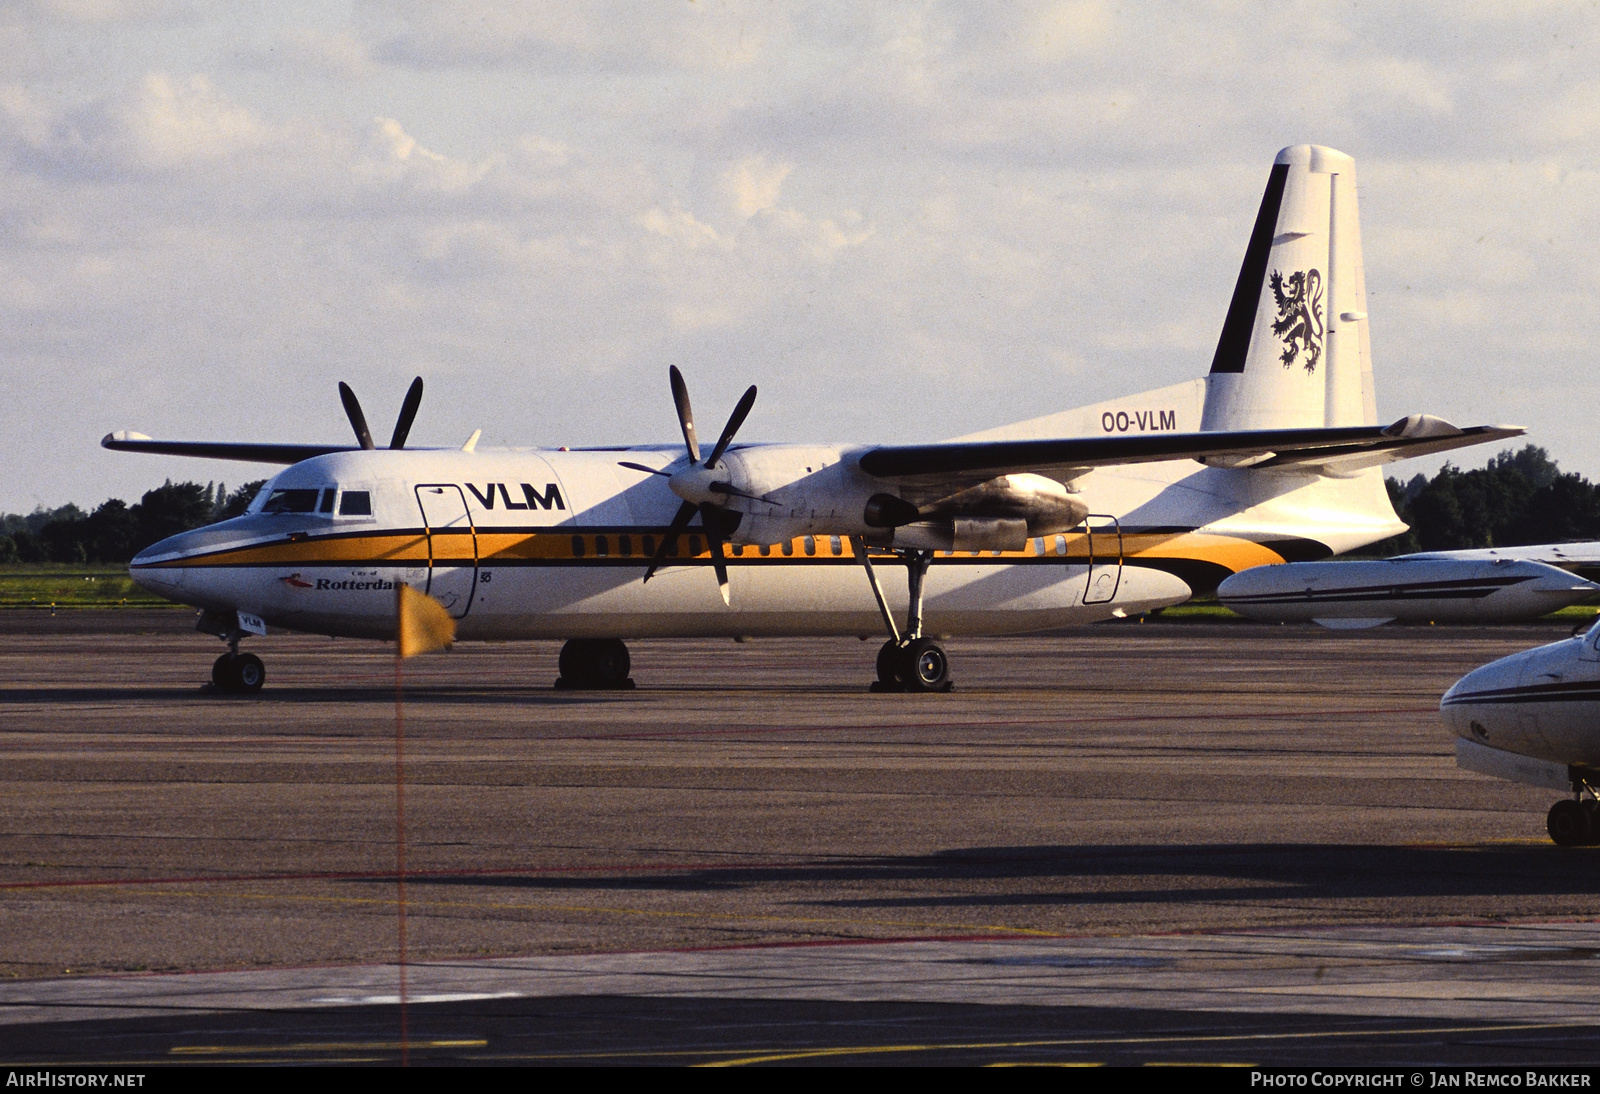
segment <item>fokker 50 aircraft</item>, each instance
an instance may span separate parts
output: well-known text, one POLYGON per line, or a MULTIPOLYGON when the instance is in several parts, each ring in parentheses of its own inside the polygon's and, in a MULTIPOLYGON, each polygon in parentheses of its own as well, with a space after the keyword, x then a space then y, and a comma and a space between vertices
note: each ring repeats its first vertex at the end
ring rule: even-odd
POLYGON ((1272 168, 1208 377, 929 445, 733 444, 756 396, 749 388, 708 453, 701 450, 683 377, 669 374, 684 444, 567 450, 495 449, 405 449, 422 388, 413 384, 388 449, 376 449, 354 395, 340 385, 360 447, 160 441, 120 432, 103 440, 108 449, 285 463, 243 516, 161 541, 135 557, 129 571, 143 587, 203 609, 199 626, 230 644, 212 672, 222 690, 255 691, 265 677, 260 659, 237 651, 241 637, 267 628, 385 639, 395 634, 395 583, 426 589, 457 617, 459 639, 563 639, 560 685, 582 687, 628 686, 629 637, 885 635, 874 688, 929 692, 949 687, 948 659, 935 637, 1023 632, 1171 606, 1247 567, 1339 553, 1403 531, 1388 501, 1379 464, 1517 435, 1516 427, 1456 427, 1425 414, 1377 425, 1352 158, 1330 148, 1302 145, 1282 150, 1272 168), (904 581, 879 581, 892 568, 904 581))

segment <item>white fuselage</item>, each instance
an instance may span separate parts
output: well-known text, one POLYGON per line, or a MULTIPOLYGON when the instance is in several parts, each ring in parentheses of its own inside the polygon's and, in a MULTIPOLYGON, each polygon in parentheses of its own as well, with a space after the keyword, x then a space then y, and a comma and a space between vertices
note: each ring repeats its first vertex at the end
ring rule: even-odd
POLYGON ((1331 627, 1376 625, 1392 621, 1452 623, 1512 622, 1535 619, 1558 609, 1600 596, 1600 586, 1542 562, 1512 559, 1406 557, 1367 561, 1310 562, 1246 570, 1225 580, 1216 591, 1220 602, 1245 617, 1270 622, 1317 622, 1331 627))
MULTIPOLYGON (((702 528, 692 523, 663 568, 645 585, 645 570, 680 502, 663 478, 618 466, 621 459, 670 471, 682 466, 681 449, 352 451, 319 456, 289 467, 269 483, 245 516, 170 538, 142 552, 129 567, 136 582, 171 599, 219 612, 246 611, 280 628, 345 636, 392 637, 395 582, 424 589, 448 606, 462 639, 879 634, 884 627, 850 535, 889 535, 862 522, 866 500, 886 486, 855 467, 860 447, 751 444, 730 449, 723 462, 729 480, 748 497, 731 498, 727 508, 741 515, 723 559, 729 575, 729 604, 722 603, 702 528), (303 510, 271 513, 274 496, 303 510)), ((1347 480, 1293 472, 1253 472, 1174 461, 1095 470, 1073 483, 1092 516, 1069 533, 1030 538, 1022 550, 937 551, 927 575, 925 615, 927 633, 941 635, 1020 632, 1141 612, 1177 603, 1239 569, 1351 549, 1399 531, 1376 469, 1347 480)), ((903 612, 908 595, 896 555, 873 553, 892 609, 903 612)))

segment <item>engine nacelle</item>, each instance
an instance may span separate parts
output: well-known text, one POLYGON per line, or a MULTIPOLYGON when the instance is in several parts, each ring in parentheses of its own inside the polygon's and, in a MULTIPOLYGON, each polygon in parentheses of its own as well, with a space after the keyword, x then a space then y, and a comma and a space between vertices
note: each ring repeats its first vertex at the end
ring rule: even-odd
POLYGON ((1029 535, 1028 522, 1015 518, 958 518, 950 522, 920 521, 898 527, 894 530, 892 543, 894 547, 930 550, 977 551, 987 550, 1018 551, 1025 548, 1029 535))
POLYGON ((1063 532, 1080 524, 1088 514, 1087 506, 1058 481, 1031 472, 996 477, 920 508, 919 518, 953 521, 959 527, 964 520, 996 526, 985 531, 969 530, 971 536, 1008 536, 1012 530, 999 531, 1000 526, 1020 521, 1026 526, 1022 538, 1063 532))

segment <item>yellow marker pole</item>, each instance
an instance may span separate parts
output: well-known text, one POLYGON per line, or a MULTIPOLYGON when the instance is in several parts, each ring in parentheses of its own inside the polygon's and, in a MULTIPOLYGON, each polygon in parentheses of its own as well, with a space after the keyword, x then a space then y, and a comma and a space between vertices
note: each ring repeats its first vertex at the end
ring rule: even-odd
POLYGON ((450 646, 455 636, 455 622, 439 601, 400 582, 396 586, 397 627, 395 669, 395 766, 398 989, 400 1016, 400 1049, 402 1066, 409 1065, 409 1042, 407 992, 407 957, 405 819, 405 786, 402 664, 405 658, 450 646))

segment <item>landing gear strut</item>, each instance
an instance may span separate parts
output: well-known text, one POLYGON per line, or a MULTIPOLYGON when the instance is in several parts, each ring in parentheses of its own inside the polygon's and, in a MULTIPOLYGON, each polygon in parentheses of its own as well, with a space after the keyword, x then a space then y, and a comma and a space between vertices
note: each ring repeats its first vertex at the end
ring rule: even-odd
POLYGON ((900 631, 887 604, 862 538, 854 537, 853 549, 863 565, 890 638, 878 652, 876 664, 878 679, 870 686, 872 692, 949 692, 952 688, 947 654, 938 643, 922 635, 922 616, 924 580, 933 556, 933 551, 911 549, 896 552, 904 559, 907 569, 909 599, 905 631, 900 631))
POLYGON ((635 683, 629 678, 630 658, 626 645, 619 639, 572 639, 565 643, 559 655, 560 676, 554 685, 557 690, 623 690, 635 688, 635 683))

